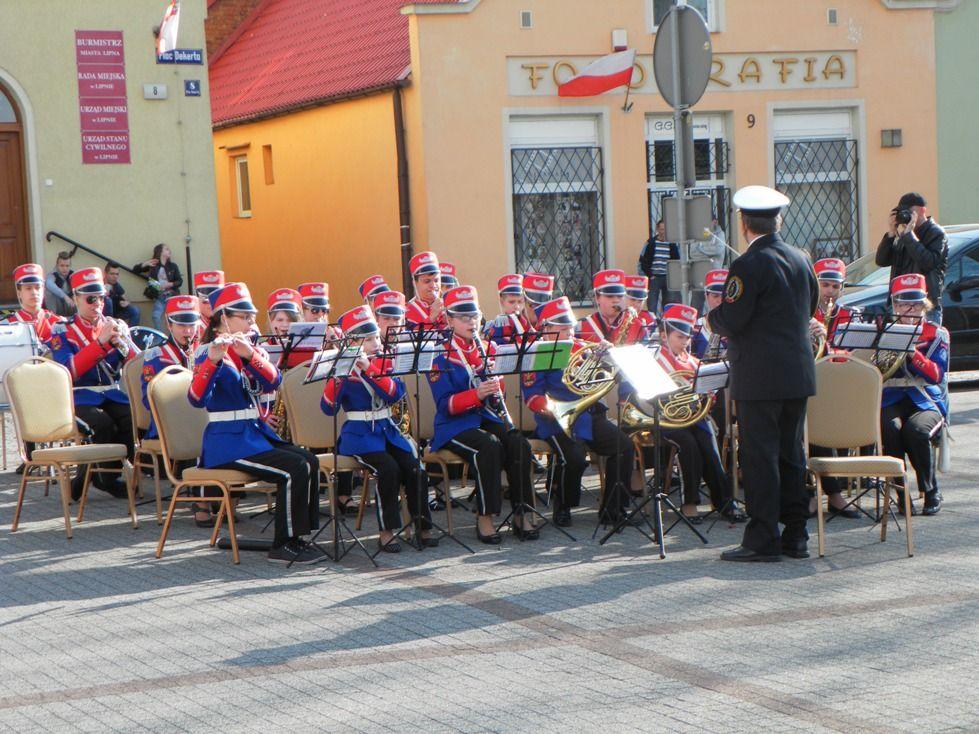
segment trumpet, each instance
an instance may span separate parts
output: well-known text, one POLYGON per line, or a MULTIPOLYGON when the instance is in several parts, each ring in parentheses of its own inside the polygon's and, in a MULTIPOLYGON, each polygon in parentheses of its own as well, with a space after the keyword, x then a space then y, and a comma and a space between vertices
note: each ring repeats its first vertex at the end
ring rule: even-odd
POLYGON ((103 316, 102 324, 103 328, 109 327, 117 334, 110 339, 111 342, 125 359, 131 354, 139 354, 142 350, 132 339, 129 326, 122 320, 107 316, 103 316))

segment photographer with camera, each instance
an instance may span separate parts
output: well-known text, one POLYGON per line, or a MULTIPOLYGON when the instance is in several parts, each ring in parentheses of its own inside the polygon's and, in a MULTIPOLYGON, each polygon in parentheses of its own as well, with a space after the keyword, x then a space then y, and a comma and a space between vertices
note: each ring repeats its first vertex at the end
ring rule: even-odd
POLYGON ((928 214, 925 199, 918 193, 910 192, 901 197, 897 206, 890 211, 888 232, 882 239, 877 249, 875 261, 878 266, 891 266, 890 281, 902 275, 917 273, 925 276, 928 298, 934 306, 927 318, 937 324, 941 324, 942 311, 941 302, 948 252, 946 233, 928 214))

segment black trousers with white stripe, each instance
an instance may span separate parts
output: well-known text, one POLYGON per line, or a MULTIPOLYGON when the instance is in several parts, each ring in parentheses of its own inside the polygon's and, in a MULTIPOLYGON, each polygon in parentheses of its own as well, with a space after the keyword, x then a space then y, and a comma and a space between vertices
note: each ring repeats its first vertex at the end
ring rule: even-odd
POLYGON ((698 505, 699 501, 699 492, 702 479, 708 487, 713 509, 720 509, 732 497, 732 490, 721 462, 715 438, 697 426, 687 428, 663 430, 662 435, 664 439, 678 446, 678 458, 683 479, 684 503, 698 505))
POLYGON ((270 450, 225 464, 216 468, 236 470, 250 474, 259 479, 277 485, 275 509, 273 546, 279 547, 288 541, 310 533, 319 527, 319 461, 311 452, 293 445, 282 444, 270 450))
POLYGON ((387 445, 386 452, 375 452, 353 456, 373 473, 376 479, 375 500, 379 529, 393 531, 399 529, 402 524, 400 512, 400 488, 404 486, 406 500, 409 512, 413 519, 419 519, 423 529, 429 529, 431 525, 431 516, 428 501, 428 481, 419 481, 421 466, 417 456, 391 445, 387 445))
POLYGON ((470 471, 475 477, 477 493, 477 512, 482 515, 494 515, 500 513, 502 506, 501 471, 505 470, 507 475, 511 505, 522 504, 533 505, 531 473, 532 453, 528 440, 517 431, 507 432, 501 424, 484 420, 481 427, 467 430, 458 434, 446 444, 445 448, 455 453, 469 464, 470 471))
POLYGON ((582 476, 588 465, 586 451, 590 450, 596 455, 606 457, 604 482, 605 492, 599 512, 614 516, 619 514, 628 502, 635 455, 634 445, 630 438, 603 414, 592 414, 592 439, 588 441, 573 439, 563 432, 551 437, 548 441, 555 453, 555 482, 557 489, 555 509, 576 507, 580 502, 582 476))
POLYGON ((909 398, 905 398, 898 403, 883 408, 881 415, 881 433, 883 452, 887 455, 902 459, 907 454, 915 471, 919 489, 926 492, 936 489, 935 468, 931 442, 941 427, 943 420, 941 413, 935 410, 922 410, 909 398))

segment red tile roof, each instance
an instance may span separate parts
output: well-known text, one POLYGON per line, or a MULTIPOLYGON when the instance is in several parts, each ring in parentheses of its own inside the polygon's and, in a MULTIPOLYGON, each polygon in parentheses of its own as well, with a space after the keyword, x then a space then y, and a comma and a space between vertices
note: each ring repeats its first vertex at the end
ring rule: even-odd
POLYGON ((247 21, 239 36, 217 54, 209 69, 213 123, 217 128, 389 86, 404 77, 410 62, 407 17, 399 12, 406 0, 267 0, 247 21))

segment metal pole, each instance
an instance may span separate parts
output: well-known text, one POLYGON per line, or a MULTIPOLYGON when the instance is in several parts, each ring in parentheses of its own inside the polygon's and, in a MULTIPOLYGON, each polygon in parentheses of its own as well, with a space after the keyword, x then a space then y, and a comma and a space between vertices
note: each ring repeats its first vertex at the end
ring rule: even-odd
MULTIPOLYGON (((681 131, 684 121, 685 106, 674 107, 673 119, 674 123, 674 142, 675 174, 678 201, 677 218, 680 235, 678 243, 681 266, 681 301, 685 304, 689 304, 689 266, 686 247, 686 213, 685 209, 686 191, 682 181, 685 169, 684 135, 681 131)), ((679 98, 681 87, 679 11, 675 6, 670 14, 671 30, 673 34, 672 55, 672 81, 675 98, 679 98)))

